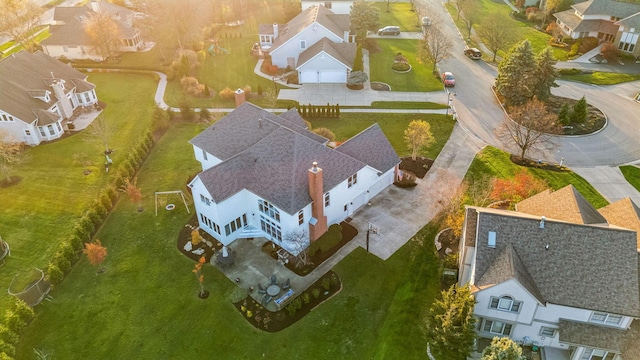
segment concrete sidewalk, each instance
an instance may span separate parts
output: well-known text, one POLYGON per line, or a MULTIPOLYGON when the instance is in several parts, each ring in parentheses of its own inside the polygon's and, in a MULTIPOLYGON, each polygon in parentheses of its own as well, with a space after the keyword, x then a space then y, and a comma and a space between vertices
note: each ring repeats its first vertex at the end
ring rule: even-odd
POLYGON ((626 180, 618 167, 601 166, 596 167, 580 168, 573 168, 571 169, 582 177, 587 181, 602 195, 610 202, 612 203, 624 198, 629 197, 636 205, 640 205, 640 193, 630 184, 626 180))

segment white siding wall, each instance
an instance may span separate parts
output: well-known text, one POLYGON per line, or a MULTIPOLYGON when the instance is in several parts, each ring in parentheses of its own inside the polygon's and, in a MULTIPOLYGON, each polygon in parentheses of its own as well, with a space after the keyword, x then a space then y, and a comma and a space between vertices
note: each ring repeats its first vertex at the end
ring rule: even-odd
POLYGON ((320 40, 325 37, 329 38, 332 42, 343 42, 341 37, 337 36, 323 27, 314 23, 293 37, 276 49, 272 50, 270 54, 272 58, 272 63, 281 68, 287 68, 287 57, 294 57, 297 65, 299 54, 306 49, 307 49, 320 40), (306 45, 305 49, 300 50, 300 40, 306 40, 306 45), (314 25, 317 28, 314 30, 314 25))
POLYGON ((201 163, 203 171, 212 167, 222 162, 221 160, 214 156, 208 153, 206 155, 207 160, 203 157, 205 156, 202 149, 194 145, 193 146, 194 153, 195 155, 195 159, 201 163))
POLYGON ((94 53, 89 49, 85 47, 80 46, 76 46, 48 45, 43 45, 43 52, 44 52, 52 57, 57 58, 64 57, 68 59, 88 59, 98 61, 102 61, 102 57, 94 53))
MULTIPOLYGON (((3 121, 0 117, 0 131, 6 131, 8 135, 9 140, 12 142, 25 142, 28 144, 30 144, 25 137, 24 129, 34 128, 26 123, 18 119, 13 115, 13 121, 3 121)), ((32 130, 31 132, 33 136, 34 135, 32 130)))

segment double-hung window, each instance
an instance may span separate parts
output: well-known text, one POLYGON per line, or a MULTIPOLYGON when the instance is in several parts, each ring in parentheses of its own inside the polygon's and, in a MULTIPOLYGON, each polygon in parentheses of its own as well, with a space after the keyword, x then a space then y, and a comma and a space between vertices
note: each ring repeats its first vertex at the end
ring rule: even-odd
POLYGON ((499 310, 504 311, 518 313, 520 309, 522 302, 520 301, 516 301, 512 298, 508 296, 504 296, 500 297, 491 297, 490 308, 499 310))
POLYGON ((488 320, 484 320, 483 323, 482 331, 498 335, 509 336, 511 332, 513 325, 504 322, 488 320))
POLYGON ((357 183, 357 173, 354 174, 348 178, 348 188, 350 188, 357 183))

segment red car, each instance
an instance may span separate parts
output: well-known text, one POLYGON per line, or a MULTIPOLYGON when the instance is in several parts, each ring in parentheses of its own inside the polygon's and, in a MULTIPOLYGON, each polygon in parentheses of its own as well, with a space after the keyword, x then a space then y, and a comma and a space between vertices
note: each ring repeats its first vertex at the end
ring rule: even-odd
POLYGON ((454 75, 450 72, 444 72, 442 75, 442 80, 445 87, 454 87, 455 85, 455 79, 454 75))

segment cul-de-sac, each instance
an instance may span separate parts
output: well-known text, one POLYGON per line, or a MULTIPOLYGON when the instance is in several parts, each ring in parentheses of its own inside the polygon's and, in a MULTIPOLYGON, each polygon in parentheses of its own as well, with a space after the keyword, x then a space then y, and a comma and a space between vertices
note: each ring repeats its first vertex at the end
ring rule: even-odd
POLYGON ((226 359, 640 360, 640 0, 0 0, 0 325, 0 359, 226 359))

